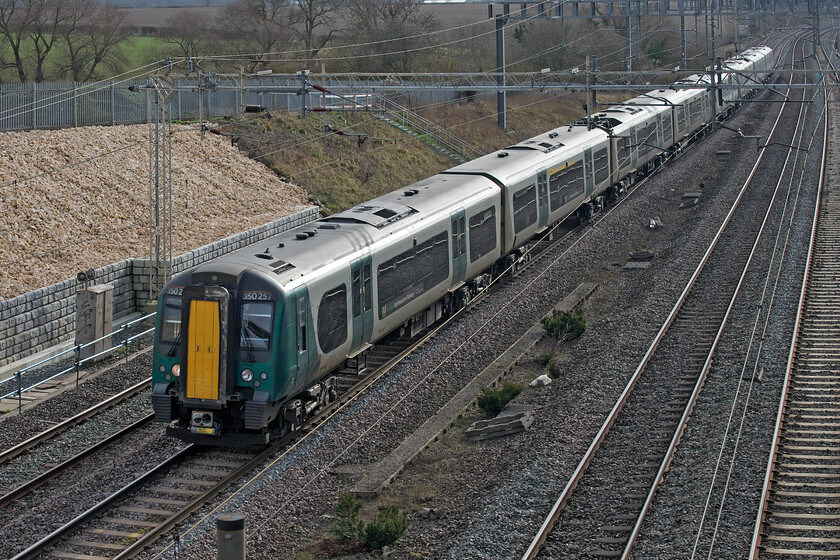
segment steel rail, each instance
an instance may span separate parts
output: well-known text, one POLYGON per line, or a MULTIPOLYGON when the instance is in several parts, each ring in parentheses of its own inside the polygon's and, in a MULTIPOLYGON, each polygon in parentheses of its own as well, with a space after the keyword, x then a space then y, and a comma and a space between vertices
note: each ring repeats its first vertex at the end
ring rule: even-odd
MULTIPOLYGON (((815 206, 806 261, 803 273, 798 305, 785 372, 779 403, 771 446, 768 456, 768 462, 765 472, 763 487, 759 502, 749 556, 751 560, 758 560, 761 543, 761 536, 773 481, 773 476, 785 419, 785 415, 794 364, 807 296, 807 291, 813 262, 820 208, 824 187, 828 146, 828 93, 826 89, 824 99, 826 110, 825 114, 823 152, 815 206)), ((827 60, 832 67, 831 56, 826 56, 827 60)))
MULTIPOLYGON (((638 381, 664 336, 672 324, 714 249, 717 245, 760 165, 766 150, 766 146, 760 149, 759 155, 737 197, 698 265, 642 359, 578 465, 569 481, 552 507, 536 535, 522 557, 523 560, 533 560, 538 554, 555 523, 587 469, 629 398, 638 381)), ((777 115, 770 137, 775 133, 783 111, 784 106, 777 115)))
MULTIPOLYGON (((0 453, 0 464, 5 462, 57 435, 85 421, 107 409, 136 395, 151 386, 151 378, 148 378, 101 402, 89 408, 14 446, 0 453)), ((147 349, 140 352, 149 351, 147 349)))
POLYGON ((94 453, 107 447, 152 421, 154 417, 153 413, 147 415, 133 423, 82 451, 72 457, 8 492, 0 497, 0 510, 8 504, 32 491, 53 478, 66 471, 94 453))
POLYGON ((185 457, 195 453, 197 447, 192 445, 185 448, 114 494, 106 498, 69 522, 63 525, 30 547, 14 556, 11 560, 30 560, 38 557, 47 547, 56 543, 75 529, 88 522, 120 500, 153 479, 185 457))

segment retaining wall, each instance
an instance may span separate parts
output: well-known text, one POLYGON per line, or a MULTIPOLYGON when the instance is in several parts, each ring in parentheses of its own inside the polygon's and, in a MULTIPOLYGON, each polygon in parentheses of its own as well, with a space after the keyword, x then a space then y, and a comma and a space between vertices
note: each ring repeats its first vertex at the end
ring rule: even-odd
MULTIPOLYGON (((0 366, 8 364, 75 337, 75 294, 82 284, 73 278, 0 302, 0 366)), ((150 267, 148 259, 129 259, 95 270, 95 284, 113 284, 113 315, 115 319, 142 309, 149 300, 150 267)), ((173 272, 178 273, 192 267, 276 234, 317 219, 318 207, 310 206, 290 215, 188 252, 173 259, 173 272)))

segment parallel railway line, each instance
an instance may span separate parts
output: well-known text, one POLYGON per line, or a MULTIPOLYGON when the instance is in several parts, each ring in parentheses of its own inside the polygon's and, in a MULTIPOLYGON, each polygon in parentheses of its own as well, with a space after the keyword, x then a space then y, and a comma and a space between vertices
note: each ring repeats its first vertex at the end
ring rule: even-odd
MULTIPOLYGON (((772 208, 772 200, 766 199, 757 187, 748 189, 761 161, 760 156, 742 193, 670 315, 528 549, 522 558, 584 556, 628 558, 659 485, 663 479, 712 365, 712 360, 758 243, 764 226, 746 216, 744 209, 759 204, 766 208, 765 223, 772 208), (559 535, 551 532, 558 520, 561 526, 559 535)), ((792 143, 786 137, 778 141, 779 131, 770 142, 792 143)), ((797 122, 802 126, 803 103, 797 122)), ((788 150, 789 159, 794 148, 788 150)))
MULTIPOLYGON (((840 432, 840 376, 837 371, 840 358, 836 343, 840 335, 840 288, 837 283, 840 255, 838 248, 840 205, 840 191, 825 183, 825 170, 820 178, 820 198, 814 217, 805 276, 803 280, 796 325, 790 350, 772 444, 750 552, 750 558, 840 557, 840 540, 837 535, 839 486, 834 482, 840 472, 840 456, 837 445, 840 432)), ((838 122, 826 123, 826 137, 837 134, 838 122)), ((835 65, 823 49, 824 57, 831 66, 832 80, 838 80, 835 65)), ((824 168, 828 150, 823 155, 824 168)))

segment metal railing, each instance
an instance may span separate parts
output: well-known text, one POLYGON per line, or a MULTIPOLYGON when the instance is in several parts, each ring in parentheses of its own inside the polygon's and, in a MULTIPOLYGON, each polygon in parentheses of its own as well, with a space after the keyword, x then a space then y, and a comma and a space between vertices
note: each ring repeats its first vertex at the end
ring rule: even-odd
POLYGON ((18 388, 0 396, 0 400, 16 396, 18 400, 18 413, 20 414, 22 407, 23 394, 47 382, 74 371, 76 375, 76 386, 78 386, 81 368, 85 364, 107 355, 121 350, 125 352, 126 364, 129 356, 129 344, 134 341, 154 331, 154 327, 142 331, 132 336, 128 334, 129 327, 156 316, 156 311, 124 324, 117 330, 85 344, 79 344, 17 371, 10 377, 0 380, 1 385, 15 380, 18 388), (67 355, 74 353, 73 365, 23 388, 23 378, 24 374, 67 355), (93 346, 107 339, 119 334, 123 334, 123 342, 119 344, 85 358, 81 358, 81 353, 83 349, 93 346))
POLYGON ((385 112, 386 117, 396 122, 404 128, 415 130, 424 142, 448 150, 465 161, 472 160, 484 154, 481 150, 458 137, 439 125, 425 118, 405 107, 380 95, 378 99, 380 105, 385 112))

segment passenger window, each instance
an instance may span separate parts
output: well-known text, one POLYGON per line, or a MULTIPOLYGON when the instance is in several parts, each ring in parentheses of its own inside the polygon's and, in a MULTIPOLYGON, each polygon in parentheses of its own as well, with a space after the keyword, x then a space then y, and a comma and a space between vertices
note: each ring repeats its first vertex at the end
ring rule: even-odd
POLYGON ((346 284, 341 285, 325 293, 321 300, 318 313, 318 339, 322 352, 329 353, 337 348, 347 340, 347 303, 346 284))
POLYGON ((168 295, 164 297, 163 310, 163 316, 160 334, 160 342, 172 344, 178 342, 180 338, 181 320, 181 296, 168 295))
POLYGON ((474 262, 490 252, 496 247, 496 221, 495 206, 470 217, 469 226, 470 262, 474 262))
POLYGON ((533 184, 513 194, 514 232, 518 233, 536 222, 537 218, 536 195, 535 185, 533 184))
POLYGON ((377 278, 379 317, 383 318, 406 303, 448 278, 449 274, 449 250, 448 235, 445 231, 424 242, 379 265, 377 278))

